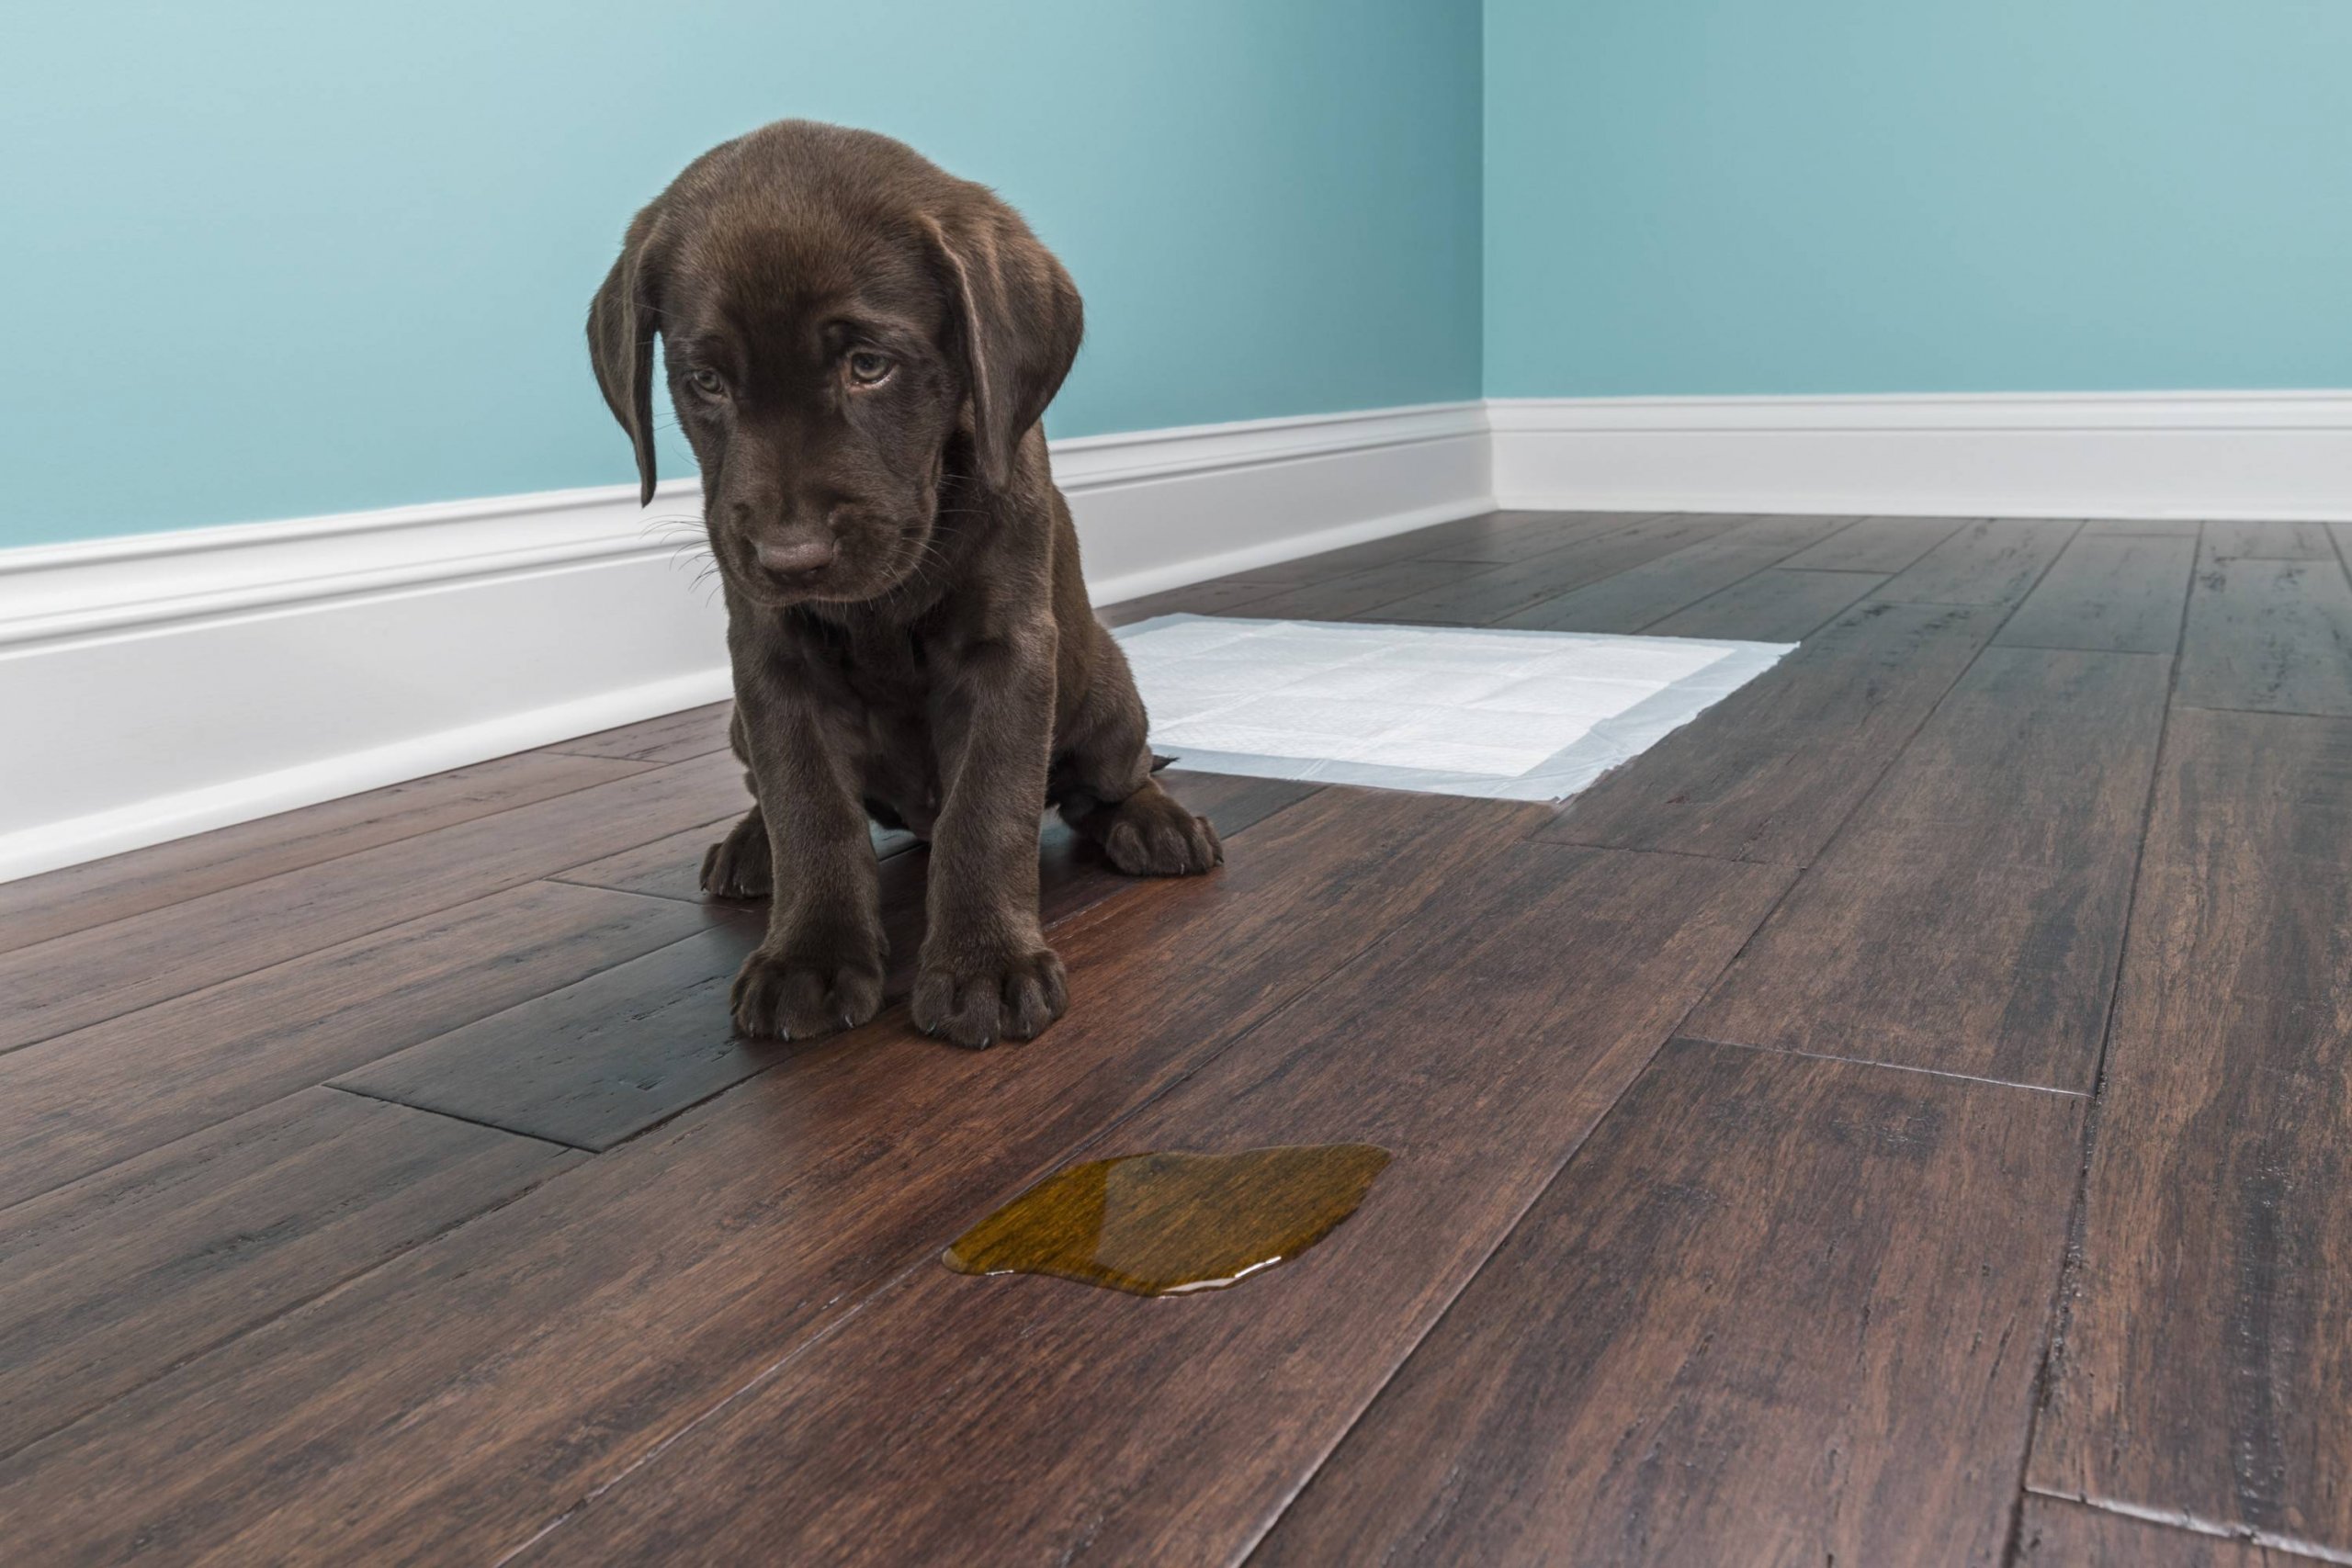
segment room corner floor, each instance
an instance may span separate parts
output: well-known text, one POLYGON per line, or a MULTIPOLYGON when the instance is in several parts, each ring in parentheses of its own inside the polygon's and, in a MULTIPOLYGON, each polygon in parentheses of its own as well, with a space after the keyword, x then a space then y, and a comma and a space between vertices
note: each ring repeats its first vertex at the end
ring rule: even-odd
MULTIPOLYGON (((901 1012, 815 1045, 730 1041, 724 997, 760 914, 705 904, 694 886, 702 848, 746 803, 719 708, 682 715, 0 888, 0 1505, 11 1562, 577 1561, 2233 1564, 2352 1560, 2352 582, 2325 525, 1500 513, 1297 561, 1116 608, 1795 640, 1798 652, 1563 808, 1176 773, 1225 833, 1229 865, 1201 880, 1130 883, 1049 829, 1045 897, 1074 1005, 1042 1041, 969 1055, 913 1035, 901 1012), (1152 1301, 1051 1279, 950 1273, 939 1248, 1046 1171, 1110 1154, 1340 1140, 1394 1151, 1362 1210, 1310 1254, 1227 1292, 1152 1301)), ((898 990, 920 937, 923 850, 880 837, 898 990)))

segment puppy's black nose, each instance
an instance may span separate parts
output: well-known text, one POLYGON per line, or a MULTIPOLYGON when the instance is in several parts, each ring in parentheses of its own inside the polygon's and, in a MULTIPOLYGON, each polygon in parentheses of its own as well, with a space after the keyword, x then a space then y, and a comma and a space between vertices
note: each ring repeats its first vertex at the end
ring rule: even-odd
POLYGON ((754 547, 755 558, 764 570, 782 576, 805 576, 830 565, 838 556, 838 544, 831 537, 804 537, 786 541, 762 541, 754 547))

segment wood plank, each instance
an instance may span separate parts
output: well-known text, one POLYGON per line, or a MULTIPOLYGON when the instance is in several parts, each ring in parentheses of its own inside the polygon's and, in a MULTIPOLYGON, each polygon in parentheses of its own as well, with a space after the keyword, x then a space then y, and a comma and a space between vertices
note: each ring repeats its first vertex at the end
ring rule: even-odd
POLYGON ((1964 519, 1899 517, 1866 517, 1783 563, 1791 570, 1857 571, 1887 576, 1905 570, 1964 526, 1964 519))
POLYGON ((1682 1043, 1671 1045, 1495 1256, 1281 1519, 1252 1563, 1372 1562, 1995 1563, 2003 1555, 2079 1152, 2081 1100, 1933 1077, 1682 1043))
MULTIPOLYGON (((734 972, 763 935, 763 919, 754 916, 686 940, 373 1062, 334 1079, 335 1087, 585 1149, 604 1150, 786 1058, 794 1048, 780 1042, 740 1040, 732 1029, 728 999, 734 972)), ((1044 831, 1041 912, 1048 927, 1144 885, 1116 873, 1057 820, 1044 831)), ((1316 792, 1310 784, 1194 774, 1177 783, 1182 799, 1213 820, 1235 854, 1248 852, 1245 829, 1316 792)), ((923 938, 928 852, 895 857, 882 865, 883 923, 889 953, 884 997, 893 1004, 906 995, 923 938)))
POLYGON ((1571 538, 1631 523, 1642 513, 1584 513, 1514 511, 1480 513, 1330 550, 1249 569, 1218 581, 1285 587, 1317 581, 1394 562, 1419 558, 1448 558, 1503 562, 1546 551, 1571 538))
POLYGON ((2198 547, 2192 540, 2139 536, 2083 536, 2072 542, 1996 638, 1996 645, 2166 654, 2177 651, 2198 547))
POLYGON ((0 885, 0 927, 13 949, 53 938, 628 775, 644 765, 616 761, 523 753, 0 885))
POLYGON ((1489 625, 1541 602, 1724 532, 1731 525, 1728 520, 1691 516, 1654 518, 1569 542, 1538 555, 1421 592, 1408 595, 1355 617, 1416 624, 1489 625))
POLYGON ((2078 525, 2073 522, 1992 519, 1969 524, 1893 579, 1877 594, 1886 602, 2014 605, 2024 598, 2073 536, 2078 525))
POLYGON ((0 1219, 0 1451, 12 1450, 94 1410, 116 1396, 548 1177, 581 1157, 542 1142, 314 1088, 1 1213, 0 1219))
POLYGON ((1415 559, 1396 562, 1275 590, 1268 598, 1252 601, 1246 608, 1250 617, 1339 621, 1411 595, 1439 589, 1492 569, 1478 562, 1415 559))
POLYGON ((2128 535, 2199 539, 2202 527, 2198 521, 2188 519, 2094 519, 2083 523, 2083 536, 2103 536, 2128 535))
POLYGON ((633 760, 660 764, 672 763, 729 749, 733 703, 727 700, 556 743, 544 750, 633 760))
POLYGON ((1636 566, 1608 578, 1541 603, 1496 624, 1517 628, 1630 634, 1643 629, 1759 571, 1829 534, 1839 524, 1827 518, 1758 518, 1741 521, 1723 535, 1636 566))
POLYGON ((2020 1568, 2308 1568, 2316 1559, 2267 1549, 2253 1542, 2132 1518, 2067 1501, 2029 1495, 2025 1503, 2015 1562, 2020 1568))
POLYGON ((1641 512, 1584 513, 1504 512, 1433 529, 1416 555, 1419 558, 1501 565, 1526 560, 1577 540, 1600 537, 1664 514, 1641 512))
POLYGON ((2340 565, 2332 562, 2208 559, 2200 563, 2191 591, 2177 700, 2203 707, 2352 716, 2352 590, 2340 565))
MULTIPOLYGON (((977 1540, 999 1561, 1228 1562, 1240 1556, 1657 1048, 1675 1020, 1778 896, 1788 873, 1721 862, 1554 848, 1510 848, 1368 955, 1086 1151, 1086 1157, 1157 1149, 1233 1150, 1286 1143, 1368 1142, 1395 1156, 1361 1211, 1306 1257, 1234 1290, 1173 1304, 1036 1278, 974 1279, 932 1266, 911 1270, 807 1359, 787 1366, 565 1522, 524 1562, 656 1561, 695 1543, 722 1556, 752 1549, 780 1561, 887 1563, 949 1561, 977 1540)), ((972 1193, 974 1221, 1012 1192, 972 1193)))
POLYGON ((547 884, 531 884, 348 942, 190 995, 0 1055, 0 1206, 18 1201, 267 1103, 341 1072, 685 938, 718 917, 666 901, 547 884))
POLYGON ((2176 710, 2167 740, 2106 1067, 2102 1116, 2089 1169, 2079 1269, 2030 1474, 2038 1491, 2195 1517, 2222 1529, 2267 1530, 2352 1554, 2352 1209, 2344 1200, 2352 1134, 2352 881, 2344 874, 2345 846, 2352 841, 2352 721, 2176 710))
POLYGON ((1760 571, 1645 628, 1646 635, 1781 642, 1800 641, 1870 594, 1885 578, 1875 573, 1785 570, 1775 568, 1760 571))
POLYGON ((2336 559, 2336 550, 2330 537, 2328 525, 2320 522, 2272 520, 2257 521, 2208 521, 2201 531, 2206 556, 2215 559, 2245 558, 2292 559, 2328 561, 2336 559))
POLYGON ((1275 584, 1227 580, 1189 585, 1096 608, 1096 615, 1107 626, 1115 628, 1170 614, 1216 614, 1238 608, 1274 591, 1275 584))
POLYGON ((1328 550, 1270 562, 1229 574, 1217 581, 1281 588, 1318 581, 1399 561, 1420 558, 1445 544, 1503 536, 1532 525, 1555 523, 1562 513, 1491 512, 1459 518, 1328 550))
POLYGON ((538 877, 551 871, 712 819, 744 799, 740 763, 725 753, 715 753, 390 843, 0 954, 0 1048, 14 1047, 124 1013, 538 877))
MULTIPOLYGON (((730 831, 742 814, 740 810, 716 821, 701 825, 552 874, 550 880, 675 899, 698 904, 708 901, 700 886, 701 863, 709 848, 730 831)), ((914 848, 920 841, 910 832, 869 824, 869 834, 877 860, 886 860, 914 848)))
POLYGON ((1992 648, 1980 658, 1684 1029, 1708 1040, 1881 1062, 2084 1092, 2094 1088, 2165 706, 2170 661, 2157 656, 1992 648))
POLYGON ((910 1035, 897 1013, 811 1050, 308 1306, 175 1371, 0 1465, 0 1506, 27 1561, 117 1556, 138 1544, 164 1557, 222 1561, 495 1560, 935 1249, 985 1193, 1006 1190, 1057 1165, 1108 1122, 1162 1091, 1357 955, 1532 824, 1531 808, 1444 797, 1329 789, 1268 820, 1217 875, 1157 882, 1077 921, 1056 940, 1071 970, 1073 1009, 1034 1045, 968 1054, 910 1035))
POLYGON ((1788 864, 1805 864, 1819 851, 1998 626, 1999 611, 1979 606, 1894 605, 1871 601, 1850 611, 1780 664, 1571 800, 1538 836, 1556 841, 1665 850, 1788 864))

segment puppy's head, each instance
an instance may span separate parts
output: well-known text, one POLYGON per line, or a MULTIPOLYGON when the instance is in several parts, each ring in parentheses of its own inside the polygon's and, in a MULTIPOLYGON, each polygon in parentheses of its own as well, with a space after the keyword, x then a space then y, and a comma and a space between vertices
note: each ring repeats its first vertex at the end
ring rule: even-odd
POLYGON ((1077 351, 1083 321, 1069 277, 1013 210, 985 188, 954 178, 887 137, 788 120, 719 147, 697 161, 631 223, 621 255, 593 301, 587 327, 592 356, 605 399, 634 444, 644 502, 653 495, 653 338, 662 335, 672 403, 701 468, 708 531, 720 569, 739 592, 763 604, 870 600, 903 581, 923 559, 936 525, 942 485, 952 473, 997 488, 1008 482, 1018 446, 1058 388, 1077 351))

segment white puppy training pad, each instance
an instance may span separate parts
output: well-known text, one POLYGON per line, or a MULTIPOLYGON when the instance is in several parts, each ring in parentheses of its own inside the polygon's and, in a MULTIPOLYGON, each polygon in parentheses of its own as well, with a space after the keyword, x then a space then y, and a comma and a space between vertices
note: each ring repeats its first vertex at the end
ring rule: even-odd
POLYGON ((1204 771, 1507 799, 1555 800, 1574 794, 1767 670, 1796 645, 1417 626, 1252 620, 1172 614, 1116 631, 1149 712, 1152 749, 1204 771))

